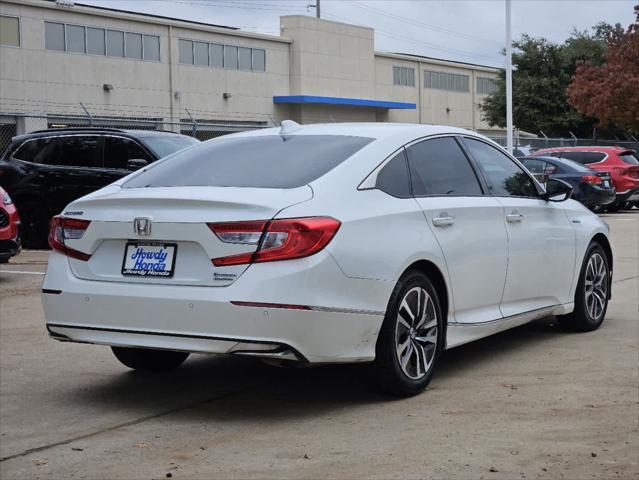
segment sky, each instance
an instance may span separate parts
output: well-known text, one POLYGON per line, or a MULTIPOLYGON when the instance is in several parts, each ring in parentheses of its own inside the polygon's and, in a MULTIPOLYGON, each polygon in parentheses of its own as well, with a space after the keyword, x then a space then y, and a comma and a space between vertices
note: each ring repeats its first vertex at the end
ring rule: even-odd
MULTIPOLYGON (((500 53, 505 39, 505 0, 321 0, 321 18, 373 27, 375 31, 375 48, 379 51, 408 53, 493 66, 504 66, 504 60, 500 53)), ((279 15, 315 15, 314 0, 75 0, 80 3, 141 12, 220 25, 234 26, 244 30, 279 35, 279 15)), ((620 22, 625 28, 634 21, 633 7, 639 0, 512 0, 512 21, 513 39, 525 33, 557 42, 565 40, 574 29, 585 30, 601 21, 613 24, 620 22)))

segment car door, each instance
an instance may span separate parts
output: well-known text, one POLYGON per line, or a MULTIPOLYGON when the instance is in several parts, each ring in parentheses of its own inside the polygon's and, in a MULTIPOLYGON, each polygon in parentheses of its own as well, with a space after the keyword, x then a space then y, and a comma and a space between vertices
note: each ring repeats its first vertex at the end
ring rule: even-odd
POLYGON ((414 196, 422 209, 428 225, 442 249, 449 275, 455 310, 454 323, 478 323, 501 318, 499 306, 503 291, 507 268, 507 237, 503 220, 504 212, 503 206, 487 192, 477 172, 453 135, 423 140, 406 147, 414 196))
POLYGON ((142 146, 132 139, 118 136, 104 136, 104 168, 101 173, 105 179, 105 185, 113 182, 134 171, 128 167, 128 161, 135 159, 146 160, 149 164, 155 160, 142 146))
POLYGON ((504 219, 508 236, 508 272, 500 310, 505 317, 554 305, 570 302, 569 296, 575 261, 575 233, 561 203, 547 202, 540 197, 540 191, 529 174, 499 148, 476 138, 464 137, 464 144, 482 172, 491 192, 505 209, 504 219))

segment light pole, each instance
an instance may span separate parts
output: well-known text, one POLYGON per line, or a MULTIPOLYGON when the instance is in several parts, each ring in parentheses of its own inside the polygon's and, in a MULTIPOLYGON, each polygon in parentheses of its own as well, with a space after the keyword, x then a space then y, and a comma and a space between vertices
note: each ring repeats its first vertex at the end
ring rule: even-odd
POLYGON ((512 99, 512 62, 511 17, 511 0, 506 0, 506 119, 507 151, 512 154, 513 150, 513 122, 512 99))

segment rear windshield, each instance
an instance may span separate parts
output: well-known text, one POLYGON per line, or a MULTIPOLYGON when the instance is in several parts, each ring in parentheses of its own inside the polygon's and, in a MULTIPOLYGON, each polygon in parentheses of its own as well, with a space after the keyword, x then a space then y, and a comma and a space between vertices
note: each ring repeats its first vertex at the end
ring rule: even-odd
POLYGON ((371 142, 372 138, 349 136, 321 135, 294 135, 288 136, 270 135, 230 138, 210 141, 176 154, 165 161, 134 177, 123 184, 124 188, 179 186, 251 187, 255 188, 295 188, 305 185, 322 176, 371 142))
POLYGON ((605 159, 606 155, 605 153, 597 152, 590 152, 568 151, 560 152, 561 158, 567 159, 583 164, 597 163, 605 159))
POLYGON ((634 152, 625 152, 619 155, 619 156, 622 160, 624 162, 631 165, 639 165, 639 160, 634 152))
POLYGON ((164 136, 158 135, 141 137, 140 140, 155 153, 158 158, 162 158, 199 142, 197 139, 190 137, 179 135, 168 135, 164 136))

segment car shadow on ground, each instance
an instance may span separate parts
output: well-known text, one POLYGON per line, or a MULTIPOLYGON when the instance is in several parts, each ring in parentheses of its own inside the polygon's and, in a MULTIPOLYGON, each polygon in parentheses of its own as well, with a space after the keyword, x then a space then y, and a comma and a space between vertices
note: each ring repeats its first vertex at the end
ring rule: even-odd
MULTIPOLYGON (((160 408, 167 413, 176 412, 203 420, 251 419, 275 422, 322 415, 345 408, 358 408, 373 404, 398 401, 384 395, 376 388, 373 370, 369 364, 319 366, 312 368, 285 368, 269 366, 253 359, 226 356, 222 357, 194 355, 180 369, 164 374, 149 374, 122 370, 122 374, 113 375, 89 388, 76 389, 63 394, 65 400, 79 404, 99 404, 106 408, 113 408, 139 415, 155 415, 160 408)), ((429 388, 437 389, 438 382, 470 370, 481 371, 482 364, 527 348, 534 349, 535 345, 564 334, 552 316, 544 319, 447 351, 429 388)))

